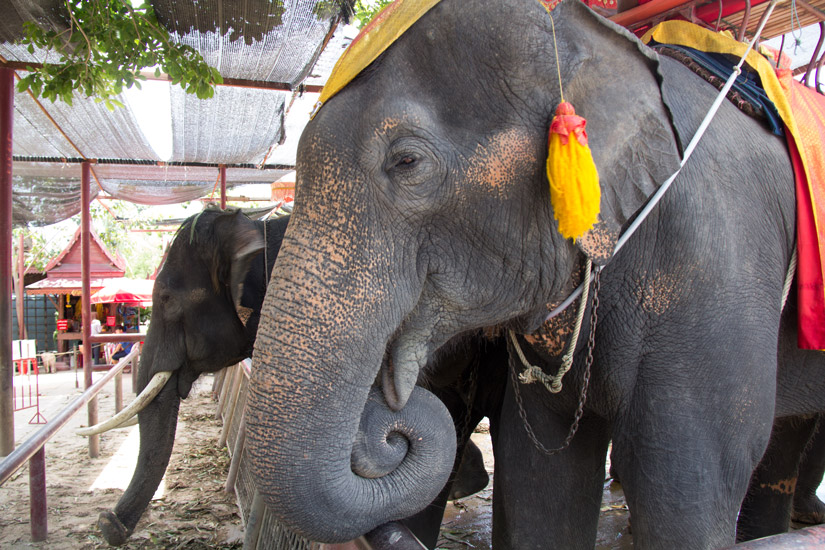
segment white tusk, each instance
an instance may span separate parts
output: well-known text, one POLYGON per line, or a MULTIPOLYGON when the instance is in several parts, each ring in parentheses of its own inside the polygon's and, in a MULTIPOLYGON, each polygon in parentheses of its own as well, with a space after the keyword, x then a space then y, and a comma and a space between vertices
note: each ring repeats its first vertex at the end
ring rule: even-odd
POLYGON ((84 428, 77 429, 76 434, 83 436, 89 436, 102 433, 115 428, 121 427, 152 401, 161 390, 172 375, 172 371, 164 371, 155 374, 143 391, 125 408, 117 414, 109 419, 96 425, 84 428))
POLYGON ((137 425, 139 421, 137 415, 136 415, 131 418, 125 421, 120 424, 115 428, 113 429, 117 429, 129 427, 137 425))

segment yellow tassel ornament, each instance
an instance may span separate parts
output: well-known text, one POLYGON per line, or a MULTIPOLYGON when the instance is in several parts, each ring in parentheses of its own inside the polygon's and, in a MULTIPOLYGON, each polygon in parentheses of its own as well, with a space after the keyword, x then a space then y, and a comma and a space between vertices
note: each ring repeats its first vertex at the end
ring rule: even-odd
POLYGON ((576 239, 593 227, 597 220, 600 208, 600 191, 598 173, 588 144, 585 119, 575 114, 573 106, 568 102, 562 101, 557 108, 548 134, 548 154, 546 168, 554 214, 559 223, 559 232, 566 238, 576 239))

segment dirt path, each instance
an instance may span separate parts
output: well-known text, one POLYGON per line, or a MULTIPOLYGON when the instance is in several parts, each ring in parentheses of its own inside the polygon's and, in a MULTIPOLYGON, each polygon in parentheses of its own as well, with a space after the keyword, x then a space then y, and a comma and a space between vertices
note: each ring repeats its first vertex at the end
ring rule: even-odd
MULTIPOLYGON (((0 489, 0 549, 37 548, 62 550, 110 548, 102 538, 96 524, 99 513, 113 508, 132 476, 137 453, 138 439, 137 427, 109 432, 101 437, 99 458, 89 459, 86 440, 74 435, 74 428, 85 424, 86 414, 82 410, 47 446, 47 489, 49 538, 41 543, 30 543, 28 467, 24 467, 0 489)), ((126 545, 125 549, 219 549, 242 548, 243 530, 235 498, 223 490, 230 459, 225 449, 216 449, 221 427, 214 415, 216 404, 211 398, 212 376, 197 381, 189 398, 182 402, 175 447, 164 482, 126 545)), ((438 545, 441 550, 469 549, 489 550, 491 546, 492 483, 482 492, 448 504, 438 545)), ((632 547, 632 539, 627 530, 627 510, 620 487, 606 479, 601 510, 596 550, 625 550, 632 547)), ((48 420, 82 391, 75 386, 73 373, 63 373, 41 376, 41 410, 48 420)), ((29 409, 15 413, 17 444, 40 427, 27 424, 35 411, 29 409)), ((484 454, 486 467, 492 478, 494 464, 489 436, 482 429, 472 437, 484 454)), ((100 419, 113 413, 112 389, 108 388, 100 396, 100 419)), ((124 380, 124 398, 127 402, 132 395, 128 375, 124 380)), ((825 484, 820 489, 820 498, 825 497, 825 484)))
MULTIPOLYGON (((40 543, 30 543, 28 467, 24 467, 0 489, 0 548, 41 548, 53 550, 110 548, 101 535, 96 523, 99 512, 113 508, 132 475, 137 447, 137 426, 101 436, 101 457, 89 459, 86 440, 73 434, 73 429, 86 419, 84 410, 46 446, 47 464, 48 539, 40 543)), ((165 480, 165 489, 161 498, 153 500, 128 543, 120 548, 133 549, 155 548, 187 549, 242 548, 243 532, 234 495, 226 494, 223 489, 229 460, 226 450, 216 449, 221 426, 214 418, 215 403, 210 400, 211 376, 194 388, 190 397, 182 402, 177 439, 165 480)), ((102 395, 100 401, 101 417, 111 412, 112 395, 102 395)), ((18 411, 28 419, 33 413, 29 411, 18 411)))

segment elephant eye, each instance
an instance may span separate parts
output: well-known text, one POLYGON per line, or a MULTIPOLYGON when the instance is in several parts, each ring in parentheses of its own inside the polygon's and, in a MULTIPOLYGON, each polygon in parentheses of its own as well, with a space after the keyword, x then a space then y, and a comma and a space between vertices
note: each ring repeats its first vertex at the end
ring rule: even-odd
MULTIPOLYGON (((416 136, 406 136, 395 140, 390 144, 384 158, 383 169, 389 180, 407 189, 419 186, 427 182, 433 182, 442 180, 438 175, 443 164, 439 161, 439 153, 431 139, 426 139, 416 136)), ((416 193, 429 193, 425 190, 420 190, 416 193)))
POLYGON ((419 160, 419 155, 412 153, 403 153, 394 155, 390 163, 391 169, 395 169, 402 170, 413 168, 419 160))

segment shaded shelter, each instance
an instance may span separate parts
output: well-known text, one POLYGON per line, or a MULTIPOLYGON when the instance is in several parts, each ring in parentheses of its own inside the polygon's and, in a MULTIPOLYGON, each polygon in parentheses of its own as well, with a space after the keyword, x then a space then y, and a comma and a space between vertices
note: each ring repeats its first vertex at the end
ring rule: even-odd
MULTIPOLYGON (((150 143, 128 98, 117 98, 127 106, 110 113, 105 106, 75 93, 72 105, 44 102, 14 90, 14 77, 20 78, 31 64, 59 63, 57 55, 13 44, 22 36, 23 22, 30 21, 57 31, 68 29, 69 18, 62 1, 2 0, 0 5, 0 74, 3 141, 8 147, 2 159, 3 176, 0 199, 2 232, 10 234, 12 219, 15 224, 47 225, 81 213, 81 293, 86 304, 91 293, 89 202, 100 195, 147 204, 169 204, 200 198, 220 186, 223 207, 227 188, 237 183, 271 183, 293 169, 294 159, 276 152, 285 139, 285 119, 290 106, 305 92, 318 90, 317 84, 306 82, 343 15, 351 10, 352 0, 260 0, 241 3, 218 0, 175 2, 151 2, 161 24, 168 28, 170 40, 191 45, 222 73, 225 83, 210 100, 199 100, 173 87, 169 92, 169 126, 173 136, 170 158, 161 158, 150 143)), ((0 412, 11 418, 11 370, 0 373, 0 412)), ((4 331, 11 324, 1 317, 4 333, 0 335, 0 364, 10 363, 11 336, 4 331)), ((13 449, 13 427, 0 426, 0 456, 13 449)), ((84 314, 82 335, 87 357, 91 348, 88 312, 84 314)), ((10 267, 4 259, 0 280, 4 289, 10 285, 10 267)), ((89 402, 89 423, 96 423, 96 402, 89 402)), ((90 455, 97 456, 97 437, 90 438, 90 455)), ((342 50, 339 46, 325 65, 331 66, 342 50)), ((86 387, 91 386, 91 370, 84 373, 86 387)), ((10 288, 2 292, 5 301, 11 294, 10 288)), ((12 255, 0 246, 1 257, 12 255)), ((4 300, 0 305, 4 315, 8 308, 4 300)))
MULTIPOLYGON (((60 353, 68 350, 68 342, 81 340, 80 324, 81 326, 82 288, 81 228, 77 229, 69 244, 54 258, 49 263, 44 270, 46 277, 25 287, 26 294, 35 295, 48 295, 58 313, 58 320, 68 320, 68 329, 58 332, 57 346, 60 353)), ((95 292, 113 281, 124 277, 126 268, 123 258, 118 254, 112 254, 96 234, 92 230, 89 235, 90 275, 90 289, 95 292)), ((95 313, 104 319, 107 314, 103 307, 95 313)))

